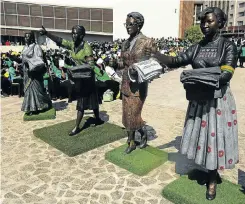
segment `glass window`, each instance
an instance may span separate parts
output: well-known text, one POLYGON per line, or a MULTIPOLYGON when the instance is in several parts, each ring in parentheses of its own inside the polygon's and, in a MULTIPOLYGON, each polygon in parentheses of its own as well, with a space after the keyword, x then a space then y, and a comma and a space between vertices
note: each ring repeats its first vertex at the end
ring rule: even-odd
POLYGON ((103 21, 113 21, 113 10, 111 9, 103 9, 103 21))
POLYGON ((90 25, 90 21, 83 20, 79 20, 79 25, 85 26, 84 27, 86 31, 90 31, 91 30, 90 25))
POLYGON ((30 8, 30 14, 33 16, 42 16, 41 11, 41 6, 39 5, 31 5, 30 8))
POLYGON ((1 29, 1 35, 6 35, 6 30, 2 28, 1 29))
POLYGON ((113 33, 113 23, 111 22, 103 22, 103 32, 109 33, 113 33))
POLYGON ((70 19, 78 19, 78 8, 67 8, 67 18, 70 19))
POLYGON ((100 9, 91 9, 91 20, 102 20, 102 10, 100 9))
POLYGON ((240 12, 238 13, 239 17, 241 17, 245 15, 245 12, 240 12))
POLYGON ((4 2, 4 7, 6 15, 7 14, 16 14, 17 13, 16 10, 16 3, 4 2))
POLYGON ((232 22, 229 22, 229 26, 232 26, 232 22))
POLYGON ((42 6, 43 16, 44 17, 54 17, 54 11, 53 7, 49 6, 42 6))
POLYGON ((86 19, 90 20, 90 9, 88 8, 80 8, 79 11, 79 19, 86 19))
POLYGON ((243 25, 243 21, 238 21, 237 24, 238 26, 242 26, 243 25))
POLYGON ((52 28, 53 30, 54 26, 54 19, 52 18, 43 18, 43 26, 46 28, 52 28))
POLYGON ((66 18, 66 12, 65 7, 54 7, 55 13, 55 17, 58 18, 66 18))
POLYGON ((233 14, 230 14, 231 19, 233 16, 233 14))
MULTIPOLYGON (((67 30, 71 30, 73 26, 78 25, 79 24, 78 20, 74 20, 68 19, 67 22, 67 30)), ((85 29, 86 29, 86 28, 85 27, 85 29)))
POLYGON ((17 21, 17 16, 15 15, 5 15, 6 26, 18 26, 17 21))
POLYGON ((5 25, 5 19, 4 14, 1 14, 1 25, 5 25))
POLYGON ((234 5, 231 5, 231 10, 234 9, 234 5))
POLYGON ((66 30, 66 19, 55 19, 55 29, 61 29, 66 30))
POLYGON ((17 10, 18 14, 23 15, 29 15, 29 5, 25 4, 17 4, 17 10))
POLYGON ((16 29, 6 29, 6 34, 10 36, 18 36, 18 30, 16 29))
POLYGON ((4 4, 5 3, 1 2, 1 13, 5 13, 4 10, 4 4))
POLYGON ((241 8, 245 7, 245 2, 241 3, 239 3, 239 8, 241 8))
POLYGON ((102 21, 91 21, 91 31, 100 32, 102 32, 102 21))
POLYGON ((40 28, 41 28, 42 24, 42 18, 40 17, 31 17, 31 27, 40 28))
POLYGON ((18 16, 19 26, 30 27, 30 17, 28 16, 18 16))

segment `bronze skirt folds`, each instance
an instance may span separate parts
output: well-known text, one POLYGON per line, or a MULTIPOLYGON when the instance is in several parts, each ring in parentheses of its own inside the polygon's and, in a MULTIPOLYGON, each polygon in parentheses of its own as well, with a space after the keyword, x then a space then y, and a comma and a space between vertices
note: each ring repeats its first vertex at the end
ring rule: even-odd
POLYGON ((122 107, 123 111, 122 118, 122 122, 127 131, 135 131, 141 128, 145 125, 145 123, 142 119, 141 114, 144 102, 145 102, 146 97, 127 96, 123 94, 122 95, 122 107))
POLYGON ((221 88, 224 94, 222 98, 213 99, 201 102, 195 101, 190 101, 187 112, 181 145, 180 153, 187 155, 187 159, 193 159, 196 164, 200 165, 209 170, 219 169, 220 170, 234 168, 236 163, 238 163, 239 156, 238 151, 238 130, 236 106, 234 98, 229 86, 221 88))

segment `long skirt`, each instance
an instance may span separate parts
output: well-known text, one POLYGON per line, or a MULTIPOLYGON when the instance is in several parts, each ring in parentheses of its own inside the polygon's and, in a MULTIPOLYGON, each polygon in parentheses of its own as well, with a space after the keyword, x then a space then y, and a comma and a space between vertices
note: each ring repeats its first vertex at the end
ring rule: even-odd
POLYGON ((186 117, 181 144, 180 153, 187 155, 187 159, 193 159, 195 163, 209 170, 213 170, 217 169, 221 170, 234 168, 239 159, 238 150, 238 130, 236 106, 234 98, 229 87, 227 86, 222 89, 224 96, 221 98, 200 102, 190 100, 187 112, 186 117))
POLYGON ((127 131, 135 131, 141 129, 145 124, 145 123, 142 119, 141 114, 144 102, 145 102, 146 97, 139 97, 122 95, 122 113, 123 111, 122 118, 122 122, 127 131))
POLYGON ((21 110, 25 112, 29 112, 40 111, 48 109, 52 106, 52 102, 48 95, 45 92, 44 88, 43 81, 42 81, 38 79, 30 79, 29 77, 28 82, 25 83, 25 87, 27 87, 24 94, 24 99, 21 110))

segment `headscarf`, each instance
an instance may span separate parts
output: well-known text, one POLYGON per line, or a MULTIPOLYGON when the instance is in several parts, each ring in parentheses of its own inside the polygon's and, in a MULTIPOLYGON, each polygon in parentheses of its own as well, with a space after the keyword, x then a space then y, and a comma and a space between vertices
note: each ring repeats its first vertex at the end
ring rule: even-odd
POLYGON ((138 12, 132 12, 130 13, 126 16, 130 18, 131 17, 136 20, 137 25, 141 28, 140 29, 143 27, 144 23, 144 19, 143 15, 138 12))

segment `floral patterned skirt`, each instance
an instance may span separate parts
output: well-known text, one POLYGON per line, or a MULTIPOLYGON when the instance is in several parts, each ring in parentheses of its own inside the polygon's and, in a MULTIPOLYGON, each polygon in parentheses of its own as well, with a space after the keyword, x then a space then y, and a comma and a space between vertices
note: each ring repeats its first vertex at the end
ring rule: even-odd
POLYGON ((209 170, 219 169, 221 170, 234 168, 239 159, 238 150, 238 130, 236 106, 234 98, 229 87, 228 86, 223 88, 224 94, 223 98, 213 99, 214 100, 200 102, 194 101, 189 102, 181 143, 180 153, 187 155, 187 159, 193 159, 195 163, 204 167, 209 170))

